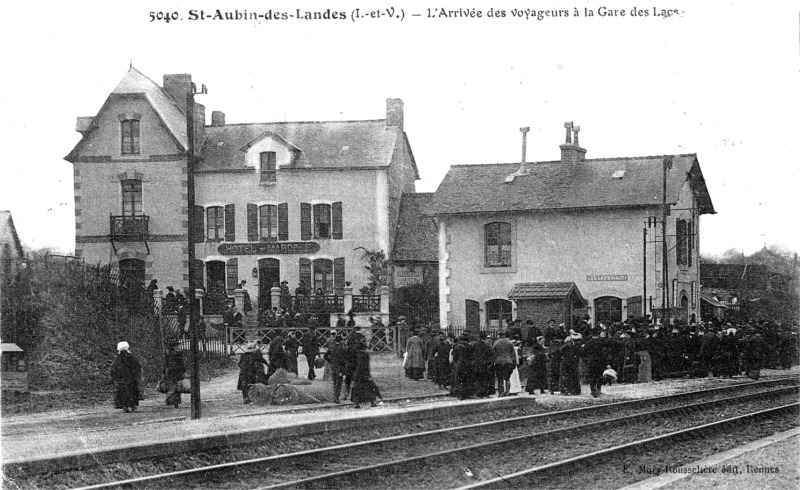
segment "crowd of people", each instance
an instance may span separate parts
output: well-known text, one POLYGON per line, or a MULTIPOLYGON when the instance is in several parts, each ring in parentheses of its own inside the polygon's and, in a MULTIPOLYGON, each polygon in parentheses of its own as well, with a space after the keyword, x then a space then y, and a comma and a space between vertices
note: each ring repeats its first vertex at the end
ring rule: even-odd
POLYGON ((552 321, 540 328, 531 321, 514 321, 491 337, 485 332, 465 332, 457 336, 439 331, 414 331, 407 344, 404 365, 408 378, 421 380, 426 366, 429 379, 442 388, 449 388, 451 395, 459 398, 484 397, 494 394, 502 396, 518 393, 523 383, 528 393, 580 395, 582 382, 588 384, 592 396, 599 397, 603 385, 613 382, 637 383, 674 377, 728 377, 744 375, 757 380, 763 368, 786 369, 797 363, 798 349, 797 326, 785 327, 766 321, 737 324, 732 322, 683 325, 679 324, 662 325, 647 318, 594 326, 585 318, 569 329, 552 321))
MULTIPOLYGON (((618 323, 592 325, 586 317, 570 329, 550 319, 546 326, 538 327, 531 321, 513 321, 499 331, 465 331, 458 335, 434 328, 418 329, 406 326, 402 317, 397 327, 411 331, 405 347, 403 365, 407 378, 414 380, 429 380, 459 399, 515 395, 524 389, 527 393, 580 395, 582 382, 588 384, 592 396, 598 397, 605 383, 641 383, 673 377, 730 377, 742 375, 758 380, 762 369, 788 369, 798 362, 798 328, 765 321, 740 323, 716 321, 689 325, 675 324, 663 325, 646 317, 618 323)), ((349 398, 357 408, 366 402, 375 405, 381 394, 370 373, 369 340, 355 325, 352 316, 340 315, 335 328, 321 336, 317 334, 318 318, 307 315, 290 314, 277 309, 288 329, 272 329, 273 336, 248 343, 239 361, 240 374, 236 384, 245 404, 250 403, 248 389, 252 384, 265 383, 279 368, 298 375, 298 357, 303 354, 308 365, 308 380, 316 379, 316 369, 325 366, 325 379, 332 380, 332 399, 335 404, 349 398)), ((141 369, 127 342, 121 342, 110 373, 116 385, 115 405, 127 411, 135 411, 140 396, 138 381, 141 369)), ((182 353, 176 349, 176 341, 166 345, 164 381, 167 405, 178 407, 181 401, 178 385, 185 374, 182 353)), ((372 340, 386 332, 379 320, 372 319, 372 340)), ((231 306, 223 318, 234 323, 239 314, 231 306)))

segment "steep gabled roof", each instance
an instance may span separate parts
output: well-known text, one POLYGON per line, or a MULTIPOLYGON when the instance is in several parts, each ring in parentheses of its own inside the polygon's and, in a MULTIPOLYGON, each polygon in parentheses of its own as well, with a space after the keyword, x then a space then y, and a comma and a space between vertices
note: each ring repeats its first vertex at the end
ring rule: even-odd
MULTIPOLYGON (((188 147, 186 129, 186 117, 184 113, 172 98, 159 86, 153 81, 131 66, 128 71, 116 87, 111 93, 98 113, 98 116, 111 101, 118 97, 139 96, 145 98, 183 151, 188 147)), ((71 162, 92 130, 90 118, 79 118, 78 130, 83 133, 83 137, 65 159, 71 162)))
POLYGON ((249 144, 268 133, 282 139, 300 150, 292 166, 296 168, 344 168, 387 167, 390 163, 398 138, 398 128, 386 126, 385 120, 363 120, 359 121, 327 121, 230 124, 219 126, 207 126, 202 162, 196 167, 198 171, 245 169, 245 151, 249 144))
POLYGON ((12 238, 12 245, 18 256, 21 257, 25 254, 14 224, 12 216, 10 211, 0 211, 0 237, 9 236, 12 238))
MULTIPOLYGON (((577 164, 571 173, 565 172, 560 161, 527 164, 528 174, 517 176, 511 183, 506 183, 506 178, 520 167, 520 163, 478 165, 458 165, 451 167, 436 192, 433 214, 442 214, 543 210, 562 210, 580 208, 647 206, 660 205, 662 201, 662 188, 663 156, 647 156, 603 159, 587 159, 577 164)), ((715 213, 695 154, 673 155, 673 168, 668 172, 667 203, 677 203, 682 186, 688 179, 699 201, 701 214, 715 213)))
POLYGON ((432 204, 434 193, 408 193, 402 195, 397 224, 396 233, 391 260, 396 262, 413 261, 436 262, 438 258, 438 229, 431 216, 429 210, 432 204))

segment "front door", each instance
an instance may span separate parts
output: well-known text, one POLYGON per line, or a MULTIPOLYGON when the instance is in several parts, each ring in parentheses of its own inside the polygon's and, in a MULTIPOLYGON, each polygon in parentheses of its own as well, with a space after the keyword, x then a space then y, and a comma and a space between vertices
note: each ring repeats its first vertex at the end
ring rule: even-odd
POLYGON ((271 293, 271 287, 280 287, 280 263, 278 259, 266 258, 258 260, 259 283, 258 304, 259 320, 262 314, 268 313, 272 308, 271 293))

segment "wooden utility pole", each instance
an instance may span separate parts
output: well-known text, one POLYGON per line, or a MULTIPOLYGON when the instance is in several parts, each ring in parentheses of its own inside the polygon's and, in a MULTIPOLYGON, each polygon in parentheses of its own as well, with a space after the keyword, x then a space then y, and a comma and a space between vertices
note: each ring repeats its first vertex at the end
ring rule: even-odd
MULTIPOLYGON (((196 219, 195 212, 195 191, 194 170, 195 160, 194 95, 194 84, 191 85, 186 95, 187 137, 187 179, 188 237, 189 288, 188 295, 190 331, 191 385, 191 419, 199 419, 201 415, 201 409, 199 379, 199 368, 198 329, 195 305, 196 300, 195 289, 196 282, 194 262, 195 258, 195 247, 194 224, 196 219)), ((206 93, 204 85, 202 93, 206 93)))
POLYGON ((662 300, 662 308, 661 317, 663 326, 667 318, 667 307, 669 307, 669 290, 668 267, 667 219, 669 212, 667 202, 667 177, 668 169, 672 169, 672 157, 665 157, 663 160, 663 181, 662 204, 662 285, 663 289, 662 300))

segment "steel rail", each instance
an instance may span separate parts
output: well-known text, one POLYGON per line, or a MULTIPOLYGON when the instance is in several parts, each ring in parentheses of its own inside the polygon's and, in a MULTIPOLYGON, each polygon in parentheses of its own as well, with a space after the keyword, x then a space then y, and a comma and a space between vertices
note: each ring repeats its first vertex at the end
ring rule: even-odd
MULTIPOLYGON (((600 414, 611 409, 637 409, 668 401, 677 401, 692 396, 696 397, 734 390, 743 386, 769 386, 775 382, 751 383, 643 399, 598 405, 554 412, 510 418, 411 434, 407 434, 307 450, 286 454, 263 457, 153 475, 83 487, 83 490, 134 486, 145 483, 178 478, 263 464, 272 464, 285 460, 291 461, 299 458, 318 457, 350 450, 356 450, 405 441, 418 440, 432 436, 464 432, 497 427, 507 430, 509 425, 530 422, 534 423, 587 414, 600 414)), ((800 389, 797 385, 704 402, 696 404, 601 421, 592 424, 607 424, 636 418, 651 417, 663 412, 686 410, 692 407, 704 407, 761 397, 765 395, 786 393, 800 389)), ((276 485, 268 488, 278 488, 313 482, 322 479, 341 476, 356 471, 365 471, 388 465, 399 464, 449 453, 453 450, 425 455, 421 457, 369 466, 276 485)), ((576 429, 576 427, 528 435, 456 449, 475 449, 485 445, 502 444, 522 438, 546 436, 576 429)))
POLYGON ((742 402, 768 394, 779 394, 783 391, 787 391, 791 389, 779 389, 768 392, 749 394, 679 407, 665 409, 633 415, 607 419, 571 427, 529 434, 466 446, 459 448, 435 452, 403 459, 355 468, 273 485, 258 487, 257 490, 288 488, 313 488, 328 487, 327 482, 344 477, 350 477, 360 474, 365 474, 377 471, 425 462, 435 458, 456 456, 474 451, 484 451, 490 448, 497 450, 501 447, 508 445, 515 446, 532 441, 540 442, 544 439, 568 436, 574 433, 581 433, 585 431, 606 426, 613 426, 633 422, 652 417, 661 417, 679 414, 734 402, 742 402))
POLYGON ((725 426, 748 421, 764 416, 768 416, 795 409, 800 409, 800 402, 794 403, 750 413, 673 432, 631 442, 581 455, 533 468, 474 483, 470 485, 460 487, 456 490, 462 490, 484 488, 490 488, 502 484, 503 488, 514 487, 516 481, 525 480, 535 475, 561 469, 576 463, 585 463, 615 454, 657 443, 667 442, 673 439, 684 437, 697 437, 707 432, 716 430, 725 426))

